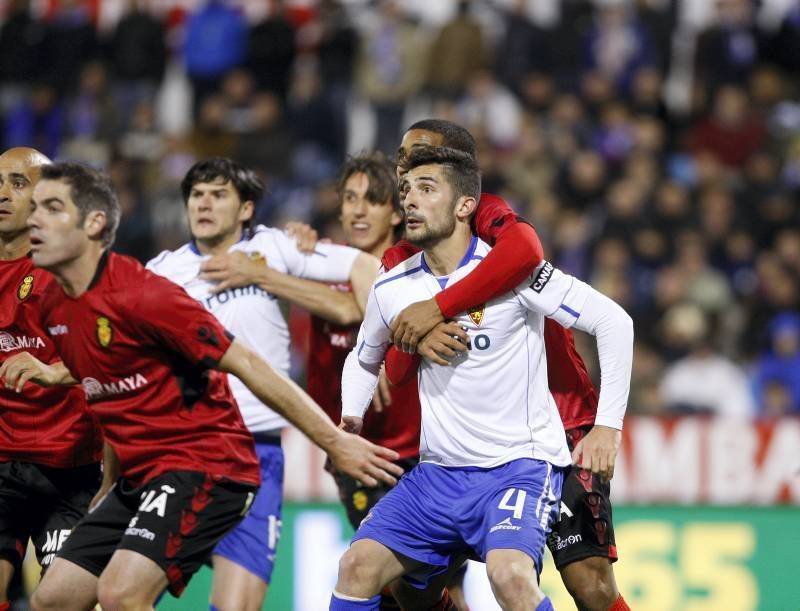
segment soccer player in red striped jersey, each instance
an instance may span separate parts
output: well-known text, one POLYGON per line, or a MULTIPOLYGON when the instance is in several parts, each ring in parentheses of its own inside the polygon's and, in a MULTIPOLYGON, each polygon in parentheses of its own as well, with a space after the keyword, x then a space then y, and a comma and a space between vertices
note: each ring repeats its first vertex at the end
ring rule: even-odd
POLYGON ((135 260, 108 252, 119 220, 119 205, 107 177, 77 164, 54 164, 45 168, 33 194, 34 209, 28 221, 34 264, 51 271, 59 282, 44 297, 42 319, 65 362, 47 365, 24 353, 2 363, 0 375, 8 386, 21 388, 28 379, 45 385, 81 383, 89 405, 116 457, 117 483, 75 529, 34 594, 31 604, 36 611, 92 608, 97 600, 106 608, 150 608, 165 587, 178 596, 221 537, 246 513, 260 480, 252 437, 247 432, 222 371, 236 375, 261 401, 277 410, 328 452, 336 467, 368 483, 392 482, 401 470, 389 462, 396 454, 337 429, 310 398, 229 335, 216 319, 177 285, 146 270, 135 260))
MULTIPOLYGON (((0 386, 0 545, 0 610, 8 608, 8 588, 13 577, 18 576, 29 538, 33 540, 39 562, 46 571, 69 532, 86 511, 100 484, 101 435, 87 409, 82 391, 76 387, 46 388, 29 384, 22 393, 0 386)), ((27 221, 31 208, 31 196, 43 166, 51 162, 44 155, 31 148, 13 148, 0 155, 0 364, 26 350, 48 364, 60 360, 46 328, 39 322, 42 297, 55 280, 50 274, 33 266, 27 221)))
MULTIPOLYGON (((573 332, 545 318, 545 340, 549 386, 560 413, 575 464, 564 481, 560 518, 548 542, 557 567, 570 594, 580 609, 623 611, 628 608, 616 585, 612 565, 617 559, 609 494, 615 459, 621 438, 620 430, 596 422, 598 396, 574 343, 573 332)), ((473 309, 513 289, 540 266, 540 275, 548 270, 541 244, 534 228, 499 197, 483 193, 473 221, 476 234, 494 247, 470 275, 428 300, 412 304, 393 323, 393 342, 409 353, 420 352, 442 364, 465 348, 462 342, 448 336, 436 327, 460 313, 473 309)), ((467 130, 453 122, 431 119, 415 123, 405 133, 398 151, 398 176, 403 174, 403 160, 416 145, 448 146, 476 156, 475 142, 467 130)), ((389 270, 419 249, 402 240, 383 255, 383 266, 389 270)), ((415 369, 412 360, 399 358, 387 356, 386 366, 390 379, 402 382, 415 369)))

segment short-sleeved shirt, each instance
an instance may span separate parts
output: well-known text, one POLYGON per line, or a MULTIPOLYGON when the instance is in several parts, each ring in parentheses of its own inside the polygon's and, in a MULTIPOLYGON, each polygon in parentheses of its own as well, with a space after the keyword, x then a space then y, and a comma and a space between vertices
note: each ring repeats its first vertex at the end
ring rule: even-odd
POLYGON ((179 286, 147 270, 134 259, 112 253, 103 256, 88 291, 73 299, 56 285, 44 296, 44 321, 69 371, 81 382, 90 409, 96 415, 105 438, 119 457, 121 474, 138 485, 170 470, 198 471, 256 485, 260 479, 253 441, 243 422, 228 385, 226 375, 213 369, 228 349, 232 338, 217 320, 179 286))
MULTIPOLYGON (((312 317, 311 324, 307 373, 307 392, 323 409, 336 424, 341 420, 341 377, 345 359, 354 345, 360 325, 346 326, 333 324, 318 317, 312 317)), ((372 442, 397 451, 401 460, 418 456, 419 450, 419 440, 421 415, 416 377, 406 383, 391 387, 391 404, 380 413, 370 410, 365 416, 361 435, 372 442)), ((332 290, 351 291, 349 283, 330 286, 332 290)))
MULTIPOLYGON (((557 406, 565 429, 569 430, 594 423, 598 404, 598 394, 581 357, 576 348, 572 331, 549 318, 544 322, 544 329, 549 387, 557 406)), ((499 196, 483 193, 472 221, 474 232, 488 244, 494 245, 505 230, 517 223, 526 221, 521 217, 499 196)), ((386 270, 390 269, 419 251, 419 248, 406 241, 401 241, 385 253, 382 261, 386 270)))
MULTIPOLYGON (((198 277, 201 264, 207 259, 192 241, 176 250, 163 252, 149 262, 147 268, 182 286, 188 294, 199 302, 241 341, 284 375, 288 375, 290 363, 290 338, 288 322, 288 303, 256 285, 226 289, 219 293, 213 293, 214 283, 198 277)), ((300 251, 293 240, 280 230, 259 225, 250 235, 246 235, 230 248, 229 252, 241 251, 253 258, 263 258, 272 269, 296 277, 325 282, 342 282, 348 280, 354 261, 361 251, 345 246, 319 243, 312 254, 306 254, 300 251)), ((287 423, 285 419, 261 403, 244 384, 232 376, 229 382, 248 428, 252 431, 270 431, 285 427, 287 423)))
MULTIPOLYGON (((78 387, 44 387, 28 382, 20 394, 0 386, 0 461, 16 461, 29 462, 57 468, 71 468, 99 461, 102 453, 102 436, 87 408, 82 390, 78 387)), ((34 268, 29 256, 11 261, 0 261, 0 363, 21 352, 27 352, 46 364, 61 360, 50 334, 40 320, 41 299, 43 292, 56 285, 54 277, 43 270, 34 268)))

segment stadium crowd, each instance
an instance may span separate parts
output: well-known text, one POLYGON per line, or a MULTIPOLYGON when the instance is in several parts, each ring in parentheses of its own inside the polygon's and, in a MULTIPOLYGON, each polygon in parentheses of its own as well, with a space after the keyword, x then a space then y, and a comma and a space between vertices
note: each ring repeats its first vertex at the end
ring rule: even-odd
POLYGON ((298 8, 274 0, 256 17, 230 2, 212 0, 166 11, 167 3, 133 1, 116 22, 98 27, 95 14, 81 0, 61 0, 44 14, 25 0, 10 2, 0 30, 0 134, 4 147, 33 146, 52 158, 86 161, 109 170, 124 209, 115 249, 143 260, 188 238, 179 181, 194 161, 216 155, 230 156, 260 172, 269 189, 256 214, 259 222, 307 221, 334 241, 339 236, 335 174, 348 153, 371 147, 393 154, 403 128, 419 117, 434 116, 460 122, 477 137, 484 191, 501 195, 534 224, 549 256, 560 269, 584 279, 625 307, 637 323, 631 413, 717 413, 752 417, 800 413, 800 107, 800 1, 771 16, 747 0, 717 0, 710 23, 694 32, 681 14, 687 3, 631 0, 563 1, 551 21, 533 19, 523 2, 459 2, 444 23, 433 24, 404 9, 402 2, 340 3, 329 0, 298 8))

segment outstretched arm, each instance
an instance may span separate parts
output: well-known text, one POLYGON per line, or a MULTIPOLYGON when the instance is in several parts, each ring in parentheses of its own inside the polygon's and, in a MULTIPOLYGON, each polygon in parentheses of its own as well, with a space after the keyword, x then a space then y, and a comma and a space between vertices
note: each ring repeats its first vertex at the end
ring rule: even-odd
POLYGON ((372 486, 377 485, 379 480, 392 485, 396 482, 394 475, 400 476, 403 470, 389 462, 398 458, 397 453, 373 444, 361 438, 338 429, 315 402, 293 382, 278 373, 262 359, 239 342, 234 340, 219 362, 219 369, 236 376, 264 403, 286 418, 307 436, 313 442, 327 452, 338 469, 356 479, 372 486))

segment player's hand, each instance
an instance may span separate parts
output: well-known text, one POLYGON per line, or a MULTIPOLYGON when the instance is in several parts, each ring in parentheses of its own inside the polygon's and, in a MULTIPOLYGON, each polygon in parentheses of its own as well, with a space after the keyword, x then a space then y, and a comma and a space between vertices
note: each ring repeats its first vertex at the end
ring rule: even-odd
POLYGON ((385 365, 381 365, 378 381, 378 385, 374 394, 372 404, 374 411, 378 413, 382 412, 391 405, 392 401, 391 396, 390 385, 385 372, 385 365))
POLYGON ((54 365, 48 365, 37 359, 27 352, 21 352, 7 359, 0 366, 0 377, 3 381, 5 388, 20 393, 27 382, 31 381, 43 386, 52 386, 60 383, 63 378, 62 371, 54 365))
POLYGON ((332 447, 328 453, 331 460, 337 470, 357 480, 367 486, 373 487, 382 482, 392 486, 397 482, 397 478, 403 474, 403 469, 392 462, 398 460, 399 456, 396 452, 374 444, 361 437, 343 431, 339 440, 332 447))
POLYGON ((595 425, 586 436, 581 439, 575 447, 572 454, 573 463, 598 475, 604 481, 609 481, 613 478, 615 460, 621 443, 621 431, 611 427, 595 425))
POLYGON ((253 256, 240 251, 236 251, 215 255, 201 264, 199 278, 216 284, 210 289, 212 293, 219 293, 229 288, 248 286, 259 283, 267 266, 266 260, 262 255, 253 256))
POLYGON ((414 353, 419 343, 438 323, 443 322, 444 318, 435 299, 431 298, 427 300, 413 303, 402 310, 398 316, 393 320, 391 325, 392 341, 399 349, 405 352, 414 353))
POLYGON ((325 240, 320 240, 318 233, 314 228, 307 224, 300 222, 295 221, 286 223, 285 230, 287 235, 295 240, 298 250, 305 254, 313 254, 313 253, 318 242, 325 242, 325 240))
POLYGON ((456 322, 452 322, 440 323, 424 337, 417 347, 417 353, 423 358, 437 364, 447 366, 460 353, 466 352, 469 348, 469 337, 465 330, 456 322))

